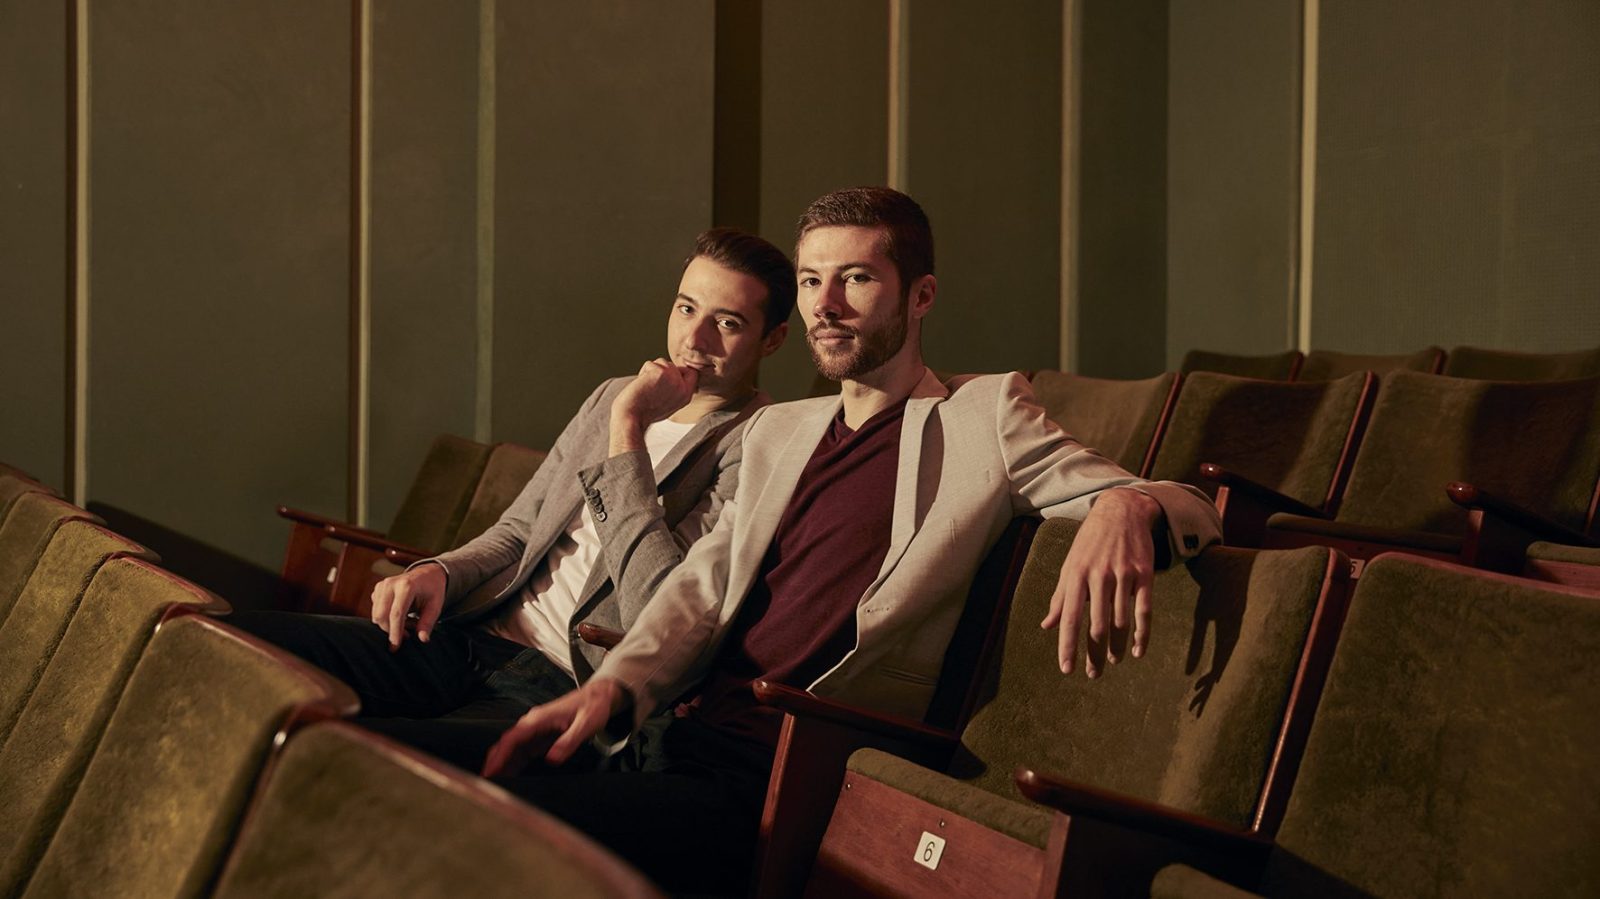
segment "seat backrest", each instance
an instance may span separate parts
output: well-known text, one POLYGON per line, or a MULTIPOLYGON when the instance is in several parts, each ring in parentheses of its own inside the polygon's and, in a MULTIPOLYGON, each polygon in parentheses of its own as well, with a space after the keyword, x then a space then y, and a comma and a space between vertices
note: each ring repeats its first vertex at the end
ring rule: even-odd
POLYGON ((474 492, 488 461, 492 447, 445 433, 436 438, 396 513, 387 535, 391 540, 432 552, 447 550, 461 526, 474 492))
POLYGON ((262 783, 214 895, 219 897, 308 896, 328 893, 331 883, 360 884, 360 895, 426 896, 639 897, 660 895, 641 875, 567 825, 506 794, 499 788, 350 725, 334 722, 309 727, 292 737, 262 783))
POLYGON ((106 560, 122 555, 154 560, 154 553, 92 522, 72 520, 58 527, 5 621, 0 624, 0 741, 4 741, 53 655, 90 582, 106 560))
POLYGON ((533 449, 513 443, 497 443, 492 449, 458 529, 451 542, 452 547, 460 546, 481 534, 494 524, 525 487, 547 455, 545 451, 533 449))
POLYGON ((1045 370, 1034 373, 1032 380, 1033 393, 1049 418, 1080 442, 1099 451, 1129 472, 1140 475, 1145 471, 1180 379, 1176 373, 1165 373, 1154 378, 1128 381, 1093 378, 1062 372, 1045 370))
POLYGON ((9 513, 0 524, 0 622, 4 621, 53 536, 62 523, 73 519, 103 523, 98 517, 63 500, 44 492, 25 492, 17 497, 9 513))
POLYGON ((1600 773, 1595 747, 1600 735, 1600 603, 1592 594, 1399 554, 1381 556, 1366 567, 1350 607, 1267 872, 1266 885, 1275 895, 1478 896, 1579 896, 1600 892, 1595 846, 1600 846, 1600 773))
POLYGON ((1368 371, 1380 374, 1398 370, 1438 373, 1445 360, 1445 353, 1442 348, 1431 346, 1412 353, 1388 355, 1382 354, 1358 354, 1324 350, 1313 350, 1307 353, 1295 380, 1303 381, 1330 380, 1357 372, 1368 371))
POLYGON ((17 498, 26 493, 36 492, 57 495, 54 489, 37 481, 15 469, 0 470, 0 521, 6 517, 17 498))
POLYGON ((40 856, 73 794, 125 684, 162 614, 177 604, 219 613, 227 604, 198 587, 139 558, 119 557, 107 561, 96 573, 57 648, 0 751, 0 808, 4 808, 7 826, 0 829, 0 895, 15 895, 40 856))
POLYGON ((134 670, 77 789, 27 886, 26 896, 203 896, 215 875, 260 770, 283 732, 298 724, 355 712, 356 699, 349 689, 313 667, 206 616, 189 614, 167 619, 158 628, 134 670))
POLYGON ((1215 485, 1198 477, 1200 463, 1214 463, 1316 508, 1326 508, 1337 494, 1353 440, 1353 433, 1372 393, 1372 376, 1363 372, 1331 381, 1309 382, 1270 381, 1199 372, 1185 378, 1150 472, 1150 478, 1188 482, 1214 493, 1215 485))
POLYGON ((1185 375, 1199 371, 1227 374, 1236 376, 1276 380, 1294 379, 1304 358, 1299 350, 1292 350, 1262 355, 1247 355, 1220 353, 1197 350, 1190 350, 1180 363, 1180 372, 1185 375))
MULTIPOLYGON (((1098 680, 1061 673, 1057 664, 1057 632, 1040 628, 1077 522, 1048 520, 1039 531, 1012 605, 1004 640, 986 665, 977 708, 964 730, 949 773, 998 795, 1019 799, 1011 774, 1019 765, 1246 827, 1257 824, 1276 745, 1293 729, 1286 716, 1312 625, 1338 610, 1336 555, 1326 548, 1268 551, 1212 547, 1190 562, 1157 574, 1154 584, 1152 634, 1145 657, 1105 667, 1098 680)), ((1309 676, 1295 710, 1313 706, 1316 678, 1309 676)))
POLYGON ((1574 529, 1585 529, 1600 470, 1600 378, 1542 382, 1492 382, 1397 371, 1383 378, 1337 514, 1339 522, 1459 535, 1466 530, 1467 514, 1446 497, 1444 485, 1461 480, 1529 508, 1574 529))
POLYGON ((1443 369, 1443 374, 1455 377, 1489 380, 1521 381, 1538 380, 1566 380, 1600 375, 1600 348, 1563 353, 1525 353, 1474 347, 1460 346, 1452 349, 1443 369))

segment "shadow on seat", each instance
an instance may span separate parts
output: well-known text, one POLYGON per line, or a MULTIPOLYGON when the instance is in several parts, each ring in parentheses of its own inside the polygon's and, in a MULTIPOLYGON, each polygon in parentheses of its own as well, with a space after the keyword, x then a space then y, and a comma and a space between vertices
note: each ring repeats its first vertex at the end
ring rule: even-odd
POLYGON ((1053 895, 1071 839, 1069 822, 1024 801, 1011 780, 1018 765, 1050 771, 1109 790, 1270 831, 1278 819, 1341 612, 1341 561, 1326 548, 1284 553, 1213 547, 1196 559, 1158 574, 1154 583, 1152 639, 1145 657, 1105 668, 1099 679, 1062 675, 1056 663, 1057 633, 1039 628, 1078 522, 1052 519, 1037 534, 1000 641, 981 668, 974 708, 948 761, 929 767, 871 747, 853 753, 806 891, 812 896, 1053 895), (910 850, 931 844, 942 859, 917 861, 910 850))
POLYGON ((332 722, 309 727, 291 738, 258 789, 240 836, 228 859, 214 896, 220 899, 267 896, 308 896, 326 893, 333 882, 362 896, 577 897, 652 897, 661 895, 639 874, 603 848, 561 822, 512 797, 498 787, 349 724, 332 722))
MULTIPOLYGON (((1600 844, 1600 768, 1594 764, 1595 709, 1600 708, 1600 601, 1580 592, 1407 555, 1389 554, 1372 561, 1353 598, 1282 824, 1272 844, 1156 808, 1114 810, 1101 818, 1123 826, 1123 856, 1151 861, 1170 851, 1162 840, 1138 845, 1136 834, 1208 837, 1189 866, 1164 869, 1156 879, 1152 895, 1163 897, 1238 897, 1241 888, 1272 896, 1587 896, 1600 886, 1593 848, 1600 844)), ((1104 884, 1108 894, 1127 884, 1104 884)))

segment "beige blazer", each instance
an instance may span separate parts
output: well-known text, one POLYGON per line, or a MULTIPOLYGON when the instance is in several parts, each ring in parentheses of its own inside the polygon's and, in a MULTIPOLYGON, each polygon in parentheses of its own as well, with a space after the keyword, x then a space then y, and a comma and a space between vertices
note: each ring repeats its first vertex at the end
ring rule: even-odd
MULTIPOLYGON (((1101 490, 1128 485, 1156 499, 1165 513, 1172 558, 1190 556, 1220 537, 1220 519, 1203 492, 1178 483, 1142 481, 1066 435, 1033 400, 1028 382, 1019 374, 979 376, 947 387, 928 371, 909 398, 903 421, 890 546, 875 580, 858 601, 856 645, 840 662, 807 687, 815 694, 915 719, 925 714, 972 577, 986 552, 1015 515, 1083 518, 1101 490)), ((703 678, 750 588, 802 470, 842 402, 835 396, 767 406, 753 414, 732 454, 740 455, 740 481, 711 533, 694 545, 595 674, 617 679, 635 697, 635 726, 703 678)))

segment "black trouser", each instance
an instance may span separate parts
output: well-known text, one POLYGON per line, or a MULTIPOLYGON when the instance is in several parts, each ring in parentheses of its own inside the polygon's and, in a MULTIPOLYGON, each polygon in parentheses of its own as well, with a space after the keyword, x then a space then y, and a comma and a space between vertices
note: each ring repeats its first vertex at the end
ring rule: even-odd
POLYGON ((743 893, 751 875, 759 823, 774 754, 770 746, 668 714, 652 717, 621 751, 599 762, 580 761, 552 769, 535 764, 521 776, 496 778, 503 787, 605 844, 665 888, 674 891, 743 893))
POLYGON ((575 688, 574 680, 537 649, 525 647, 472 626, 438 624, 425 645, 409 633, 397 651, 391 651, 386 633, 367 619, 277 612, 240 612, 231 616, 228 623, 289 651, 336 676, 354 689, 362 705, 359 723, 474 772, 480 769, 488 749, 520 715, 535 705, 553 700, 575 688))

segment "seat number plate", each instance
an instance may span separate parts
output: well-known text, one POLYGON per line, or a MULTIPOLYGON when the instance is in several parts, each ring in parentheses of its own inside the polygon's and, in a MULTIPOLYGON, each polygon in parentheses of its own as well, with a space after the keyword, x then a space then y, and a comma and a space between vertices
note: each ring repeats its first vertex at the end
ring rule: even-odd
POLYGON ((945 845, 945 839, 924 831, 921 836, 913 858, 919 864, 931 870, 936 870, 940 861, 945 845))

